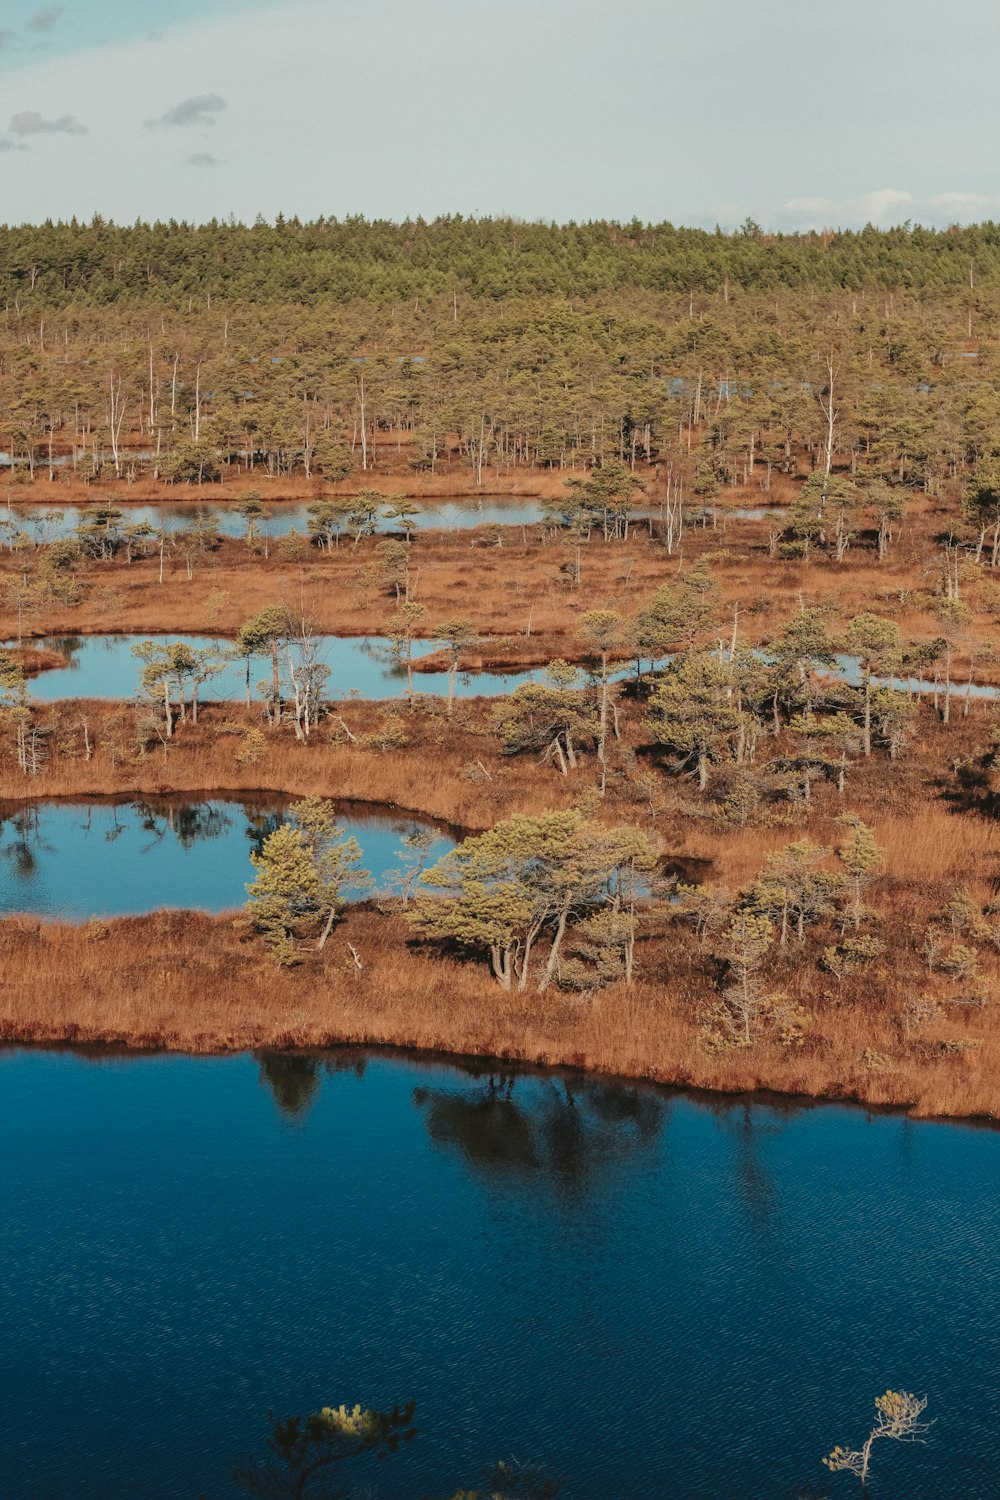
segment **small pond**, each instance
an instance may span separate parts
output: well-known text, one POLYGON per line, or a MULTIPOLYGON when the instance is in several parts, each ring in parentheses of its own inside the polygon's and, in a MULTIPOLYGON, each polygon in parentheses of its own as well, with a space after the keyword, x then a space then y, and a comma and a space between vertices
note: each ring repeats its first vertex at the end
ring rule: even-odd
MULTIPOLYGON (((544 518, 540 500, 531 499, 510 499, 486 496, 461 498, 454 501, 431 500, 414 502, 419 512, 414 522, 414 533, 434 529, 460 531, 482 526, 520 526, 537 524, 544 518)), ((114 506, 123 512, 122 526, 146 525, 173 535, 209 521, 223 537, 232 538, 246 537, 248 523, 239 513, 235 499, 230 504, 179 502, 135 504, 116 497, 99 502, 114 506)), ((7 546, 21 533, 35 543, 45 543, 71 534, 87 518, 85 505, 4 504, 0 509, 0 545, 7 546)), ((307 504, 291 501, 264 503, 263 513, 255 522, 258 534, 276 539, 294 530, 306 536, 309 519, 307 504)), ((399 523, 386 516, 384 507, 378 518, 378 531, 387 532, 399 529, 399 523)), ((350 545, 349 536, 340 544, 350 545)))
MULTIPOLYGON (((199 801, 155 798, 132 801, 54 802, 0 805, 0 915, 16 912, 71 920, 139 914, 162 908, 184 908, 215 912, 237 908, 246 898, 245 883, 255 878, 249 855, 278 824, 289 801, 260 794, 242 801, 213 796, 199 801)), ((362 851, 362 864, 380 887, 390 883, 401 868, 404 838, 422 827, 434 833, 428 863, 447 851, 453 841, 441 828, 396 811, 346 804, 337 807, 340 825, 357 839, 362 851)))

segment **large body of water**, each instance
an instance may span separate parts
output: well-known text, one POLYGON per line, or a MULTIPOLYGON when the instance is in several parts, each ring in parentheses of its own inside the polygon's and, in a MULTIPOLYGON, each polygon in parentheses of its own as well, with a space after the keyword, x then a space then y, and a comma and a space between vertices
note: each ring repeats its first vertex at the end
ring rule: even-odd
POLYGON ((514 1455, 564 1478, 574 1500, 771 1500, 859 1494, 851 1476, 826 1474, 819 1460, 836 1443, 862 1440, 876 1395, 890 1385, 928 1394, 935 1423, 926 1447, 877 1446, 873 1493, 884 1500, 995 1500, 1000 1490, 1000 1136, 985 1130, 867 1114, 855 1109, 693 1099, 593 1080, 522 1076, 499 1087, 460 1068, 341 1053, 322 1059, 276 1056, 104 1058, 21 1050, 0 1055, 0 1284, 5 1312, 0 1355, 0 1490, 12 1500, 225 1500, 237 1461, 263 1452, 266 1418, 331 1403, 417 1401, 418 1439, 398 1455, 351 1477, 387 1500, 449 1495, 478 1481, 485 1463, 514 1455))
MULTIPOLYGON (((134 915, 163 908, 192 909, 214 912, 235 909, 246 899, 245 883, 255 878, 249 855, 278 824, 289 800, 258 796, 243 802, 214 797, 195 802, 153 798, 132 802, 52 802, 0 807, 0 914, 24 913, 65 920, 134 915)), ((403 866, 405 837, 426 828, 434 837, 424 862, 430 863, 449 849, 454 841, 439 827, 390 810, 346 804, 337 808, 340 826, 357 840, 362 852, 361 865, 381 889, 392 885, 403 866)))
MULTIPOLYGON (((232 640, 180 633, 158 636, 119 634, 33 638, 26 644, 63 655, 67 665, 40 672, 29 679, 31 696, 45 702, 68 698, 127 700, 135 695, 141 683, 142 663, 132 653, 132 646, 150 638, 163 643, 183 640, 196 648, 213 647, 222 656, 232 651, 232 640)), ((331 671, 324 689, 324 699, 343 700, 355 695, 372 699, 403 698, 408 692, 406 668, 393 654, 387 637, 324 637, 320 659, 331 671)), ((516 672, 461 671, 456 675, 455 693, 462 696, 497 696, 541 675, 541 669, 516 672)), ((199 692, 201 701, 236 701, 246 697, 246 662, 233 660, 199 692)), ((448 695, 447 671, 414 671, 414 692, 443 696, 448 695)), ((270 677, 271 666, 270 657, 251 660, 251 685, 270 677)), ((412 643, 413 660, 442 651, 441 642, 421 639, 412 643)))

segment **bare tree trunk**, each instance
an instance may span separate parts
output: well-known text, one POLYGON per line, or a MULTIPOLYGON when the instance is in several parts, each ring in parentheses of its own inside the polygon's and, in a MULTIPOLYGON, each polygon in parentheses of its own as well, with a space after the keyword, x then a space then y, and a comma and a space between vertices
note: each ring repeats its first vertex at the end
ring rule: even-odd
POLYGON ((316 945, 316 951, 322 951, 329 937, 333 927, 337 912, 337 906, 331 905, 326 922, 316 945))
POLYGON ((362 468, 365 472, 368 468, 367 455, 367 439, 365 405, 365 392, 363 374, 357 379, 356 386, 359 408, 361 445, 362 449, 362 468))
POLYGON ((548 987, 557 972, 560 952, 568 921, 568 909, 564 908, 560 913, 556 930, 543 977, 539 986, 539 993, 543 993, 548 987))
POLYGON ((271 644, 272 652, 272 687, 274 702, 274 724, 280 724, 281 718, 281 702, 280 681, 278 647, 276 638, 272 638, 271 644))

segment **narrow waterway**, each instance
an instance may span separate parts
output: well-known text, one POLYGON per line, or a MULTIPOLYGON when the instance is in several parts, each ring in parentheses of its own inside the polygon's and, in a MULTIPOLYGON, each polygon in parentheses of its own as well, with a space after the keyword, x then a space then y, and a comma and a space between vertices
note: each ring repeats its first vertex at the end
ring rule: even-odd
MULTIPOLYGON (((127 528, 147 526, 152 534, 162 531, 168 538, 210 524, 222 538, 247 538, 248 520, 240 514, 235 498, 227 504, 190 502, 129 503, 127 497, 111 496, 95 500, 92 506, 75 504, 9 503, 0 506, 0 546, 11 548, 20 541, 41 545, 73 535, 79 526, 88 524, 94 508, 120 510, 121 520, 110 525, 112 535, 119 538, 127 528)), ((452 500, 414 500, 413 536, 431 530, 458 532, 483 527, 513 528, 539 525, 547 518, 542 499, 468 495, 452 500)), ((307 502, 263 502, 261 515, 252 521, 258 544, 295 532, 307 537, 310 518, 307 502)), ((723 525, 727 518, 758 520, 781 515, 781 511, 763 506, 719 507, 715 515, 715 525, 723 525)), ((388 503, 381 508, 374 524, 382 534, 400 530, 400 521, 386 513, 392 508, 388 503)), ((658 506, 635 506, 634 519, 639 525, 659 515, 658 506)), ((350 546, 354 535, 345 522, 341 535, 341 545, 350 546)), ((688 521, 708 514, 699 507, 687 507, 688 521)))
MULTIPOLYGON (((239 538, 247 536, 248 522, 239 512, 236 498, 228 504, 167 501, 153 504, 130 504, 125 496, 100 497, 93 505, 121 510, 121 520, 112 530, 144 525, 171 536, 210 523, 222 537, 239 538)), ((544 516, 541 501, 485 496, 462 497, 453 501, 432 500, 415 502, 414 532, 429 530, 460 531, 482 526, 513 526, 538 524, 544 516)), ((20 536, 39 545, 73 534, 81 523, 87 523, 90 505, 11 504, 0 506, 0 545, 8 546, 20 536)), ((309 512, 307 503, 289 501, 264 503, 261 514, 253 523, 258 539, 279 538, 292 530, 308 535, 309 512)), ((388 502, 378 513, 375 529, 384 533, 399 529, 400 522, 387 515, 388 502)), ((350 545, 352 533, 345 524, 342 545, 350 545)))
MULTIPOLYGON (((201 701, 236 701, 246 695, 247 664, 244 658, 234 659, 232 640, 183 633, 152 636, 117 634, 32 638, 28 645, 63 656, 66 665, 44 670, 30 677, 31 697, 46 702, 69 698, 126 700, 138 693, 143 665, 133 654, 131 647, 149 639, 162 643, 183 641, 197 648, 209 647, 217 651, 223 669, 200 689, 201 701)), ((373 700, 404 697, 409 692, 406 666, 387 637, 342 637, 322 636, 318 660, 330 670, 323 697, 338 702, 357 696, 373 700)), ((458 671, 454 691, 461 696, 496 696, 513 690, 521 683, 539 678, 542 669, 522 671, 458 671)), ((448 671, 414 671, 414 691, 444 697, 449 693, 448 671)), ((251 689, 270 676, 270 658, 255 658, 250 663, 251 689)), ((421 639, 412 643, 413 661, 441 652, 441 642, 421 639)))

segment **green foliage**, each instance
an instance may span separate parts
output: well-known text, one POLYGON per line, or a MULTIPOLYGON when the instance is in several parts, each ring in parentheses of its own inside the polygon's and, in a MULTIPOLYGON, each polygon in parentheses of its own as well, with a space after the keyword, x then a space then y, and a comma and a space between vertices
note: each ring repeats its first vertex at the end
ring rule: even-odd
MULTIPOLYGON (((667 465, 686 502, 711 500, 723 478, 735 483, 763 462, 792 472, 792 444, 821 453, 831 331, 836 331, 836 451, 850 449, 870 487, 863 503, 878 520, 880 557, 897 522, 889 492, 913 484, 938 493, 953 476, 970 488, 963 525, 975 540, 983 518, 990 524, 990 561, 1000 560, 1000 526, 988 519, 998 426, 988 330, 995 324, 1000 257, 993 228, 745 236, 634 222, 557 225, 445 217, 432 222, 298 221, 269 225, 78 222, 0 228, 0 289, 6 314, 0 349, 6 375, 0 418, 13 459, 10 483, 29 482, 46 464, 50 439, 65 458, 81 425, 94 437, 74 459, 74 476, 85 484, 109 466, 199 484, 213 483, 225 465, 276 476, 297 470, 335 484, 373 461, 378 432, 408 430, 414 469, 461 464, 480 481, 489 468, 535 464, 568 467, 577 481, 551 515, 576 536, 625 537, 636 496, 635 462, 667 465), (107 391, 114 371, 128 424, 113 461, 107 391), (969 294, 962 273, 976 267, 976 317, 985 337, 982 349, 966 349, 969 294), (881 287, 898 299, 892 317, 879 315, 881 287)), ((821 480, 827 546, 835 553, 859 534, 853 519, 832 509, 840 464, 821 480)))
POLYGON ((742 706, 738 685, 740 663, 728 660, 716 652, 703 649, 686 652, 672 661, 658 680, 650 696, 648 726, 658 744, 679 757, 676 769, 683 770, 693 765, 702 791, 708 784, 710 764, 732 757, 749 726, 749 715, 742 706))
POLYGON ((235 757, 238 764, 245 765, 257 765, 267 751, 267 742, 261 730, 254 728, 250 728, 245 732, 235 757))
POLYGON ((254 930, 260 933, 280 966, 291 967, 301 962, 298 939, 318 934, 317 948, 322 950, 343 900, 343 888, 348 884, 361 889, 369 877, 360 867, 361 851, 354 837, 344 837, 344 830, 337 825, 332 802, 311 796, 290 806, 288 819, 265 838, 260 853, 253 852, 250 859, 258 875, 246 887, 248 897, 244 911, 254 930))
POLYGON ((725 980, 715 1004, 701 1017, 706 1044, 713 1050, 728 1046, 751 1047, 774 1005, 774 999, 762 982, 760 971, 774 941, 774 927, 766 915, 741 907, 731 913, 727 926, 716 935, 714 951, 724 966, 725 980))
POLYGON ((586 921, 607 910, 633 917, 640 875, 651 871, 656 861, 646 836, 628 826, 609 828, 589 820, 577 809, 531 817, 519 815, 496 825, 491 831, 467 839, 420 876, 420 884, 439 894, 419 896, 408 919, 422 937, 488 957, 495 977, 504 988, 526 990, 533 975, 532 958, 536 944, 548 938, 549 948, 544 968, 536 978, 539 992, 559 978, 567 929, 579 927, 580 963, 593 967, 598 977, 606 971, 607 953, 618 951, 618 968, 630 978, 635 930, 624 923, 586 928, 586 921))
MULTIPOLYGON (((584 744, 594 742, 599 731, 599 717, 592 695, 570 686, 551 685, 543 683, 524 683, 497 702, 492 711, 492 727, 504 754, 512 756, 528 752, 538 752, 546 759, 552 758, 566 776, 577 763, 577 751, 584 744)), ((556 680, 573 682, 578 673, 564 663, 554 661, 547 670, 556 680)))
POLYGON ((288 635, 290 626, 287 612, 283 606, 267 606, 240 626, 234 643, 236 654, 241 656, 262 655, 269 653, 274 643, 283 639, 288 635))
POLYGON ((606 541, 615 538, 623 538, 627 533, 635 493, 643 489, 644 485, 619 458, 607 458, 597 465, 586 479, 572 477, 566 481, 566 495, 559 499, 544 502, 544 509, 549 518, 581 535, 588 535, 593 531, 600 532, 606 541))
POLYGON ((825 946, 819 967, 832 974, 840 981, 856 970, 873 962, 885 953, 885 943, 872 934, 856 934, 842 939, 838 944, 825 946))
POLYGON ((821 868, 833 851, 803 838, 765 856, 762 871, 745 892, 744 899, 747 906, 766 915, 779 925, 779 945, 785 946, 793 932, 803 944, 807 927, 834 913, 837 899, 843 890, 843 877, 837 872, 821 868))
POLYGON ((403 720, 397 713, 391 712, 385 714, 377 728, 359 738, 358 743, 361 748, 375 749, 383 753, 404 748, 409 744, 410 738, 403 720))

